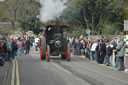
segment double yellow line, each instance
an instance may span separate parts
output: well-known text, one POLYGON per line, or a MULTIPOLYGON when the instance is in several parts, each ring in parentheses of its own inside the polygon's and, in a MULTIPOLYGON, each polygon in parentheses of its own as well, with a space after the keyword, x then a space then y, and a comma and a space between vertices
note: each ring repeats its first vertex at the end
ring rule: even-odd
POLYGON ((17 59, 15 58, 13 61, 12 76, 11 85, 15 85, 15 81, 16 81, 16 85, 20 85, 19 72, 19 68, 17 59), (16 77, 16 78, 15 79, 15 77, 16 77))

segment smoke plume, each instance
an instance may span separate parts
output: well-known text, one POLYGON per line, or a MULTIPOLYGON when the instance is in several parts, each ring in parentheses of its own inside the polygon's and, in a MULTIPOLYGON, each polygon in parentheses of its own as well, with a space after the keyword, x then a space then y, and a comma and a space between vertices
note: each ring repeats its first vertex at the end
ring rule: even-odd
POLYGON ((55 20, 53 19, 57 18, 61 16, 61 14, 66 7, 66 2, 67 4, 68 0, 40 0, 41 7, 40 12, 40 18, 41 22, 46 22, 51 20, 55 20))

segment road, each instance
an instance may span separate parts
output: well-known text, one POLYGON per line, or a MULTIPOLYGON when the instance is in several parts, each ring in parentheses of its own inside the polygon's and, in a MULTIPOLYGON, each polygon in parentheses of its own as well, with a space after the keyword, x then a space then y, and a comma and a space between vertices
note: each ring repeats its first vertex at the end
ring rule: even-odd
POLYGON ((6 85, 128 85, 128 73, 120 72, 116 70, 100 65, 94 63, 77 56, 72 56, 71 61, 69 62, 60 59, 60 57, 51 57, 53 58, 49 61, 51 62, 41 61, 39 56, 39 52, 33 51, 31 51, 29 55, 25 55, 18 57, 17 57, 15 61, 11 62, 11 68, 8 77, 8 81, 7 79, 6 85))

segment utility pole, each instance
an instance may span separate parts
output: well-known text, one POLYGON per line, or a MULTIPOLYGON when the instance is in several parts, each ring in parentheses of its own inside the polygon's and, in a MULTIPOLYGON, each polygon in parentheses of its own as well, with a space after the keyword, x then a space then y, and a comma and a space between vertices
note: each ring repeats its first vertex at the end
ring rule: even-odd
POLYGON ((124 20, 124 31, 126 31, 126 44, 128 44, 128 20, 124 20))

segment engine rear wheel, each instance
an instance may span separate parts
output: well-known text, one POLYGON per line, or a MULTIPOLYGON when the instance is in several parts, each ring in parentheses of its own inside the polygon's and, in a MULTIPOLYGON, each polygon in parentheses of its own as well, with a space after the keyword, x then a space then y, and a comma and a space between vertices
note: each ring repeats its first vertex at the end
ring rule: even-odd
POLYGON ((43 60, 46 58, 46 40, 44 36, 42 36, 42 38, 40 40, 40 59, 43 60))
POLYGON ((47 45, 46 52, 46 61, 49 62, 50 58, 50 49, 49 45, 47 45))
POLYGON ((41 43, 42 43, 40 38, 40 59, 42 58, 42 44, 41 43))

